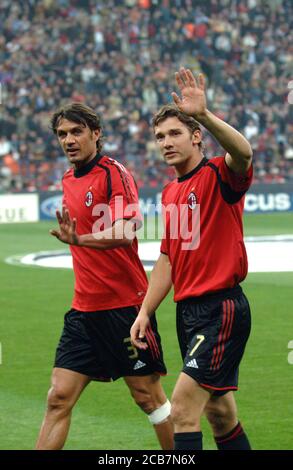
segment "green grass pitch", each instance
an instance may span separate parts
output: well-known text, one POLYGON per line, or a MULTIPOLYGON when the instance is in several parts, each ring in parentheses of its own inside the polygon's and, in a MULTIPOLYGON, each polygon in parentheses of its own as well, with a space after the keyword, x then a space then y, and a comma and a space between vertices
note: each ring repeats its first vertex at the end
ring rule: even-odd
MULTIPOLYGON (((34 224, 0 225, 0 341, 2 357, 0 368, 0 449, 33 449, 43 416, 55 348, 61 332, 64 311, 70 307, 73 285, 73 274, 70 270, 7 265, 3 260, 8 256, 38 251, 64 248, 47 231, 56 224, 48 222, 34 224)), ((243 286, 252 306, 253 327, 240 372, 240 389, 236 394, 240 418, 248 434, 254 449, 292 449, 292 423, 293 403, 292 398, 293 376, 293 366, 288 363, 288 344, 293 338, 292 291, 293 273, 280 273, 250 274, 243 286)), ((70 432, 65 449, 159 449, 153 430, 143 413, 134 404, 122 379, 110 384, 91 383, 74 410, 70 432)), ((166 392, 170 396, 181 366, 175 330, 175 307, 170 294, 159 309, 157 316, 169 373, 163 380, 166 392)), ((293 214, 273 214, 269 215, 248 215, 245 219, 245 235, 264 235, 293 233, 293 214)), ((203 419, 204 449, 216 449, 207 423, 203 419)))

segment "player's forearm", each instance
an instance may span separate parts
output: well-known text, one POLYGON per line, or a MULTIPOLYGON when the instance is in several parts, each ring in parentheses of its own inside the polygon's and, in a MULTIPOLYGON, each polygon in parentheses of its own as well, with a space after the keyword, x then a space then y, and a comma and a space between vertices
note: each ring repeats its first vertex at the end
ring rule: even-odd
POLYGON ((82 247, 86 247, 96 249, 104 250, 127 246, 131 245, 132 242, 135 236, 135 232, 132 230, 127 230, 124 225, 118 223, 112 227, 103 231, 98 232, 91 234, 86 234, 78 236, 78 240, 77 245, 82 247))
POLYGON ((141 312, 146 315, 150 317, 155 311, 162 301, 166 296, 170 290, 172 286, 171 271, 171 266, 166 255, 161 254, 152 271, 150 278, 148 289, 141 308, 141 312))
POLYGON ((78 236, 78 241, 77 246, 90 248, 104 250, 128 246, 133 242, 130 240, 123 238, 122 239, 108 238, 105 236, 100 238, 96 238, 96 235, 88 234, 78 236))
POLYGON ((231 156, 231 158, 235 160, 240 163, 250 161, 252 157, 252 150, 250 144, 244 136, 231 126, 207 110, 203 115, 199 117, 197 115, 197 120, 214 136, 221 145, 231 156))

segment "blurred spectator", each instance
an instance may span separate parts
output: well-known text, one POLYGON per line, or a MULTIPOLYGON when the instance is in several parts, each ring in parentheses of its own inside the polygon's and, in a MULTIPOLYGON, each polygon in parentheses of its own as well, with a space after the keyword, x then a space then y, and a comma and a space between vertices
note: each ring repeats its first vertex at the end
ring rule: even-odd
MULTIPOLYGON (((156 151, 150 124, 152 114, 159 106, 171 100, 170 93, 174 88, 174 71, 183 63, 196 73, 203 71, 207 77, 207 94, 211 110, 244 133, 254 148, 255 181, 270 182, 293 182, 293 106, 288 103, 288 83, 292 80, 293 64, 293 0, 173 0, 135 0, 98 2, 94 0, 2 0, 0 4, 0 80, 1 84, 0 143, 0 190, 15 191, 54 190, 60 188, 60 178, 68 164, 48 126, 50 114, 62 103, 70 101, 84 101, 95 109, 102 117, 106 135, 104 151, 131 167, 140 187, 144 185, 155 187, 166 183, 172 171, 164 165, 156 151)), ((208 158, 223 152, 209 135, 205 133, 205 152, 208 158)))

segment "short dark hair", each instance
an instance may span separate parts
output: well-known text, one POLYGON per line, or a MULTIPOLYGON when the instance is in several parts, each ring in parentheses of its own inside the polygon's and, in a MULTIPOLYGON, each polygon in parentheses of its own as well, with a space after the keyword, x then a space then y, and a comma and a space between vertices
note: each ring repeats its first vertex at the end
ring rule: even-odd
MULTIPOLYGON (((175 105, 163 105, 159 110, 153 117, 152 122, 153 129, 162 122, 171 117, 175 117, 179 119, 190 131, 192 135, 195 130, 201 130, 200 124, 191 116, 188 115, 179 110, 175 105)), ((204 147, 202 141, 198 144, 200 151, 204 147)))
MULTIPOLYGON (((70 121, 78 123, 88 127, 93 131, 98 129, 102 130, 100 118, 94 110, 88 106, 82 103, 77 102, 73 102, 66 105, 58 109, 53 115, 51 119, 51 128, 55 135, 57 132, 57 128, 61 119, 66 119, 70 121)), ((102 148, 102 136, 96 142, 97 151, 100 152, 102 148)))

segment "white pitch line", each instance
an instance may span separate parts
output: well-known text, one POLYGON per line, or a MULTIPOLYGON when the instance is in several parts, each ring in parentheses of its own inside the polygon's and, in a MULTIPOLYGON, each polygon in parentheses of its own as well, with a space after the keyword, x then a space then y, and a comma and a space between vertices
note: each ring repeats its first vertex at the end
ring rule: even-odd
MULTIPOLYGON (((279 235, 277 236, 249 237, 245 238, 245 243, 247 251, 249 266, 249 272, 257 273, 258 272, 293 272, 293 235, 279 235)), ((30 266, 32 265, 41 267, 54 268, 65 268, 72 269, 72 259, 69 251, 53 251, 49 252, 41 252, 9 257, 5 261, 10 264, 14 264, 30 266)), ((139 256, 145 264, 145 270, 150 271, 154 263, 160 255, 160 242, 155 241, 153 242, 144 242, 139 244, 139 256)))

